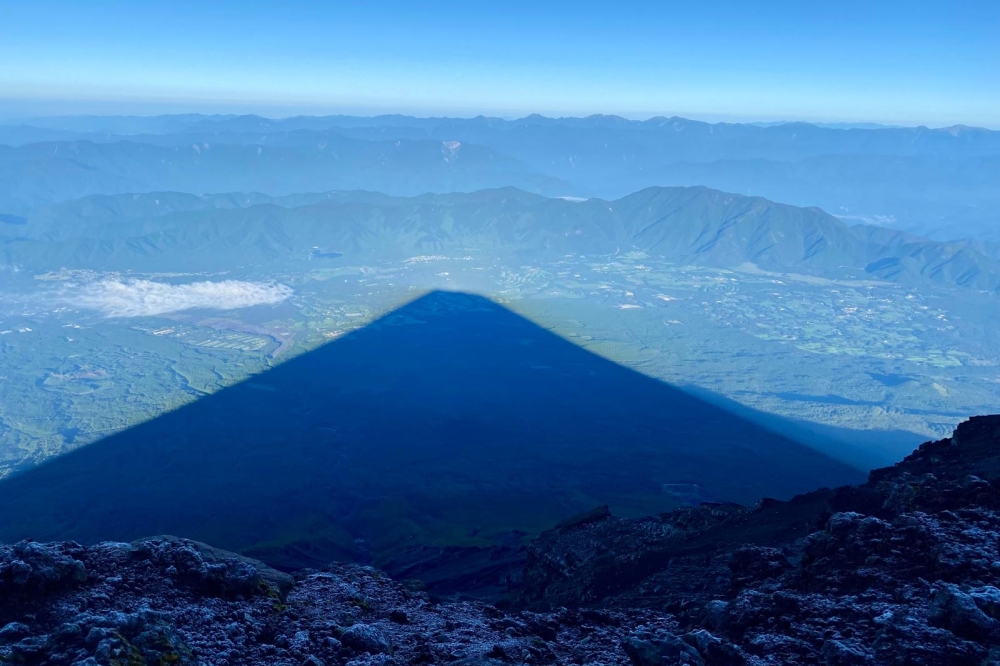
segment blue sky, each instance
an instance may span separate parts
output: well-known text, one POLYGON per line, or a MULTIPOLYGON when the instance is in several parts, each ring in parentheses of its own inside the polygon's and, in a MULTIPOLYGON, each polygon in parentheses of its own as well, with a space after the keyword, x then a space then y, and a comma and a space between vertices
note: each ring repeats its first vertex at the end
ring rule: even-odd
POLYGON ((942 125, 958 123, 1000 127, 1000 1, 977 2, 627 2, 383 2, 345 3, 186 1, 168 2, 0 2, 0 115, 81 113, 254 112, 274 116, 302 113, 385 113, 518 116, 533 112, 555 115, 614 113, 636 118, 676 114, 705 119, 748 120, 792 119, 942 125))

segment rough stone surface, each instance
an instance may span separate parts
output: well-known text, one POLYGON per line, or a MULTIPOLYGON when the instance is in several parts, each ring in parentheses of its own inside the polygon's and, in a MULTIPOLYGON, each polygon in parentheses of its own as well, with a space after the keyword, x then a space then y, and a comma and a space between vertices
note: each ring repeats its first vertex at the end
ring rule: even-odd
POLYGON ((524 558, 527 563, 502 602, 435 600, 411 582, 399 583, 372 567, 336 563, 289 577, 252 560, 176 537, 157 537, 130 544, 21 543, 0 546, 0 663, 57 666, 124 666, 184 664, 259 666, 586 664, 653 666, 877 665, 974 666, 1000 663, 1000 417, 979 417, 963 424, 953 438, 927 444, 896 466, 873 472, 863 486, 816 491, 785 502, 765 500, 752 507, 709 504, 642 519, 622 520, 601 509, 564 522, 531 543, 524 558))
MULTIPOLYGON (((610 608, 654 608, 671 613, 680 626, 694 630, 683 639, 695 647, 707 663, 816 664, 994 664, 1000 650, 1000 417, 976 417, 962 424, 952 438, 925 444, 896 466, 873 471, 866 485, 813 492, 786 502, 766 500, 751 508, 711 504, 635 521, 610 516, 546 533, 530 545, 522 585, 515 593, 519 602, 534 609, 582 605, 610 608)), ((678 650, 677 636, 631 637, 626 642, 634 663, 698 663, 678 650)))

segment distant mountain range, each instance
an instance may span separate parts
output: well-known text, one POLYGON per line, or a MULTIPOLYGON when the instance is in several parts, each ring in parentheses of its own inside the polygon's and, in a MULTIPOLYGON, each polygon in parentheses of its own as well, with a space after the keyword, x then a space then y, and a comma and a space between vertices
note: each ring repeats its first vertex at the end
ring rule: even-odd
POLYGON ((114 270, 214 270, 287 265, 311 260, 315 248, 345 256, 343 261, 402 258, 424 253, 473 250, 530 258, 552 257, 568 253, 602 255, 638 251, 676 263, 732 268, 752 263, 761 269, 827 277, 888 280, 910 285, 933 285, 995 291, 1000 287, 1000 251, 991 243, 946 243, 870 225, 851 225, 816 208, 802 208, 700 187, 648 188, 614 201, 549 198, 512 188, 412 197, 395 197, 363 191, 316 193, 273 197, 253 192, 198 196, 174 192, 89 197, 37 209, 16 224, 0 224, 0 263, 33 271, 67 268, 114 270))
MULTIPOLYGON (((536 114, 514 120, 480 116, 472 118, 421 118, 403 115, 359 116, 299 116, 274 120, 256 115, 214 115, 188 114, 153 116, 74 116, 24 119, 15 124, 0 126, 2 143, 17 144, 15 132, 21 131, 28 140, 58 140, 72 136, 77 139, 161 135, 246 133, 260 135, 301 131, 349 130, 370 136, 403 130, 413 134, 410 138, 439 138, 438 133, 480 132, 482 137, 509 132, 511 141, 526 142, 532 133, 557 128, 559 133, 546 134, 565 143, 568 138, 581 139, 573 131, 604 131, 603 139, 614 138, 618 144, 653 150, 669 146, 686 148, 693 153, 676 157, 703 160, 760 157, 782 159, 824 154, 931 155, 941 157, 964 157, 1000 154, 1000 132, 982 128, 959 126, 941 128, 869 126, 842 127, 796 122, 768 124, 710 123, 678 117, 657 117, 639 121, 611 115, 551 118, 536 114)), ((578 148, 596 146, 595 142, 575 141, 578 148)))
POLYGON ((99 143, 88 141, 34 143, 19 147, 0 146, 0 212, 19 213, 35 206, 95 194, 173 190, 196 193, 257 189, 273 195, 329 189, 332 183, 343 189, 368 189, 409 196, 430 191, 464 191, 511 185, 528 190, 571 195, 573 187, 552 177, 536 174, 523 164, 483 146, 432 140, 367 141, 331 135, 307 146, 231 144, 185 141, 183 145, 164 146, 126 141, 99 143))
POLYGON ((195 193, 260 190, 271 195, 362 188, 400 196, 512 186, 543 194, 617 198, 647 186, 701 185, 806 206, 818 206, 850 220, 890 226, 941 239, 977 238, 1000 241, 1000 132, 961 126, 944 128, 854 127, 848 129, 800 123, 766 125, 699 122, 675 117, 635 121, 613 116, 556 119, 535 115, 520 119, 323 116, 270 119, 257 116, 189 116, 36 118, 0 128, 0 192, 0 213, 20 215, 35 206, 90 194, 174 190, 195 193))

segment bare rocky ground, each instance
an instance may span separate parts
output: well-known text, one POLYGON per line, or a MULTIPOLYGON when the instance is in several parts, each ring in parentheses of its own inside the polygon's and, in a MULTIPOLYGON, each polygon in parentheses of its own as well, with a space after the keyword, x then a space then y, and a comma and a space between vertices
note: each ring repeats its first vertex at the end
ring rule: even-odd
POLYGON ((637 520, 619 519, 600 509, 562 524, 530 543, 521 579, 496 603, 434 600, 415 582, 399 582, 370 567, 342 563, 290 576, 251 560, 184 539, 160 537, 129 544, 22 543, 0 546, 0 663, 81 666, 163 666, 172 664, 330 666, 348 664, 613 664, 710 666, 783 664, 975 666, 1000 663, 1000 417, 977 417, 961 425, 952 438, 926 444, 898 465, 873 472, 865 485, 813 492, 784 503, 768 499, 751 508, 710 504, 637 520))

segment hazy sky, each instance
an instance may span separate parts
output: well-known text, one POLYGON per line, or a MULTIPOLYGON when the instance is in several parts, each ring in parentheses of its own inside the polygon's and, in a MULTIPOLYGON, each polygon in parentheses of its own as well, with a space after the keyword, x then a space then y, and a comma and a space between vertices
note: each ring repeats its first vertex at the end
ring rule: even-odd
POLYGON ((533 111, 557 116, 614 113, 634 117, 677 114, 709 119, 757 120, 790 119, 1000 126, 1000 0, 973 2, 828 2, 570 2, 285 2, 229 1, 119 2, 0 1, 0 116, 72 113, 257 112, 266 115, 342 112, 520 116, 533 111))

